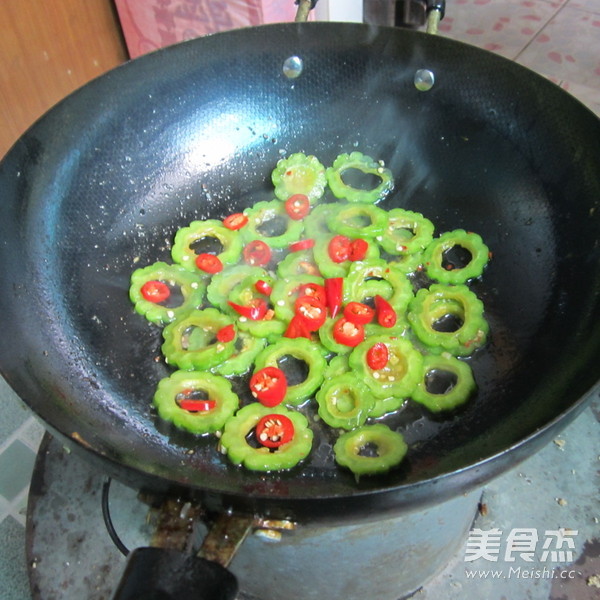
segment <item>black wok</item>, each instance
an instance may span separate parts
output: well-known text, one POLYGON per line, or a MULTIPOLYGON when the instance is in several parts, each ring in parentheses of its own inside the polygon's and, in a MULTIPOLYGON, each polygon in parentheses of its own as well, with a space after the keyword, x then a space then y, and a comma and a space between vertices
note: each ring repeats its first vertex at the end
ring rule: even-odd
POLYGON ((124 481, 156 488, 182 486, 195 491, 210 506, 297 517, 372 518, 408 507, 437 501, 481 483, 532 453, 575 416, 598 389, 600 344, 600 122, 591 112, 550 82, 506 60, 462 44, 416 32, 347 24, 312 23, 276 25, 230 32, 188 42, 133 61, 92 82, 55 107, 18 141, 0 166, 0 313, 3 317, 0 371, 20 396, 57 434, 124 481), (447 419, 435 419, 411 405, 393 421, 411 445, 405 465, 385 477, 356 479, 335 466, 328 450, 334 435, 316 428, 315 450, 302 470, 265 476, 235 468, 216 452, 214 439, 195 439, 159 423, 150 403, 156 384, 169 370, 158 357, 161 332, 133 312, 127 294, 131 270, 168 257, 174 231, 197 218, 220 218, 271 196, 270 172, 281 155, 302 150, 329 165, 337 154, 357 149, 384 161, 395 175, 395 189, 382 206, 418 210, 434 221, 439 232, 460 227, 480 233, 493 252, 493 260, 473 289, 484 301, 491 330, 489 346, 471 360, 479 390, 467 408, 447 419), (425 68, 435 73, 435 86, 425 93, 414 88, 414 71, 425 68), (304 71, 294 80, 282 73, 283 61, 294 54, 303 58, 304 71))

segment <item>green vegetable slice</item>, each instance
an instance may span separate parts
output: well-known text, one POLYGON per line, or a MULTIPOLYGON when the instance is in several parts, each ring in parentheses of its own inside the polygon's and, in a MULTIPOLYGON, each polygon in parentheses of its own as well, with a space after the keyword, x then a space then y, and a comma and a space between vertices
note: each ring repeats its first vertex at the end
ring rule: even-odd
POLYGON ((312 249, 290 253, 277 265, 277 273, 280 278, 285 279, 291 279, 300 275, 305 275, 320 276, 320 271, 315 262, 312 249))
POLYGON ((413 254, 422 250, 428 246, 433 239, 434 227, 433 223, 420 213, 410 211, 399 208, 388 211, 388 222, 381 236, 378 240, 385 251, 393 255, 400 255, 413 254))
POLYGON ((407 306, 414 296, 411 283, 403 272, 382 259, 372 259, 353 263, 349 270, 344 289, 344 302, 356 301, 361 303, 366 298, 381 295, 390 303, 398 315, 402 315, 406 310, 407 306))
POLYGON ((206 287, 199 276, 178 265, 172 265, 162 262, 157 262, 151 265, 135 270, 131 276, 129 295, 130 299, 134 304, 135 311, 150 321, 156 324, 163 324, 170 323, 191 309, 199 307, 202 303, 204 292, 206 287), (166 284, 170 288, 179 290, 181 294, 172 294, 171 298, 176 297, 180 303, 170 306, 171 302, 156 303, 145 299, 142 294, 141 289, 143 285, 151 281, 159 281, 166 284))
POLYGON ((260 240, 266 243, 271 248, 287 248, 290 243, 300 240, 304 227, 302 221, 297 221, 290 218, 285 209, 285 205, 277 200, 259 202, 244 211, 249 220, 241 232, 245 244, 254 240, 260 240))
POLYGON ((286 158, 279 160, 271 176, 275 191, 275 196, 280 200, 284 201, 295 194, 305 194, 312 205, 323 196, 327 180, 324 167, 315 156, 296 153, 286 158))
POLYGON ((349 363, 351 368, 370 389, 372 394, 377 398, 386 398, 390 396, 403 397, 409 396, 417 385, 422 373, 422 356, 407 339, 388 335, 380 335, 368 338, 355 347, 349 357, 349 363), (374 370, 367 364, 367 353, 372 346, 380 342, 385 344, 388 350, 389 356, 387 365, 381 369, 374 370))
POLYGON ((237 339, 235 343, 235 351, 226 361, 213 368, 212 371, 220 375, 228 377, 247 373, 250 369, 257 355, 266 345, 266 339, 254 336, 244 331, 238 331, 237 339))
POLYGON ((271 301, 277 318, 287 322, 292 319, 295 313, 294 305, 298 295, 298 290, 302 285, 311 283, 324 286, 324 278, 310 275, 300 275, 292 278, 280 279, 275 281, 271 295, 271 301))
POLYGON ((170 376, 161 380, 158 385, 153 400, 154 404, 158 411, 159 416, 164 420, 171 422, 176 426, 195 434, 204 434, 211 433, 221 430, 228 419, 234 414, 239 404, 239 398, 232 390, 231 383, 225 378, 205 372, 176 371, 170 376), (183 409, 180 404, 183 397, 192 397, 198 393, 207 396, 208 401, 214 404, 213 408, 196 412, 183 409))
POLYGON ((411 395, 412 399, 421 404, 434 413, 451 410, 465 403, 476 389, 476 385, 470 365, 447 353, 438 356, 430 355, 425 356, 423 362, 423 376, 411 395), (440 382, 443 386, 439 389, 440 382), (437 384, 438 389, 434 388, 437 384))
POLYGON ((401 462, 408 449, 403 437, 400 433, 395 432, 383 424, 376 424, 372 425, 364 425, 341 435, 334 445, 334 454, 338 464, 349 469, 357 476, 379 474, 387 472, 401 462))
POLYGON ((164 342, 161 349, 168 363, 184 370, 207 370, 218 365, 232 356, 235 351, 236 337, 227 343, 216 340, 216 335, 219 330, 234 323, 230 317, 213 308, 208 308, 203 310, 193 310, 165 327, 163 331, 164 342))
POLYGON ((332 192, 337 198, 345 199, 350 202, 375 203, 383 199, 393 188, 393 177, 391 171, 383 166, 372 158, 359 152, 352 152, 351 154, 340 154, 326 171, 327 181, 332 192), (353 170, 358 171, 366 175, 372 175, 381 181, 373 189, 363 189, 351 186, 344 181, 344 175, 353 170))
POLYGON ((467 356, 486 343, 489 326, 483 315, 484 305, 466 285, 456 285, 432 284, 429 289, 420 289, 409 305, 408 318, 412 331, 431 353, 438 354, 447 351, 456 356, 467 356))
POLYGON ((352 204, 342 204, 338 205, 337 209, 330 214, 327 220, 330 230, 340 235, 344 235, 351 238, 372 238, 381 235, 387 224, 388 220, 386 211, 372 204, 360 203, 354 203, 352 204))
POLYGON ((489 260, 490 253, 489 249, 478 234, 466 231, 462 229, 458 229, 443 234, 433 240, 425 250, 423 258, 426 272, 429 277, 442 283, 451 284, 461 284, 480 276, 489 260), (458 253, 459 249, 463 249, 455 264, 449 253, 453 251, 458 253))
POLYGON ((242 248, 242 240, 238 232, 230 230, 224 226, 220 220, 198 220, 192 222, 186 227, 179 229, 175 236, 171 254, 173 261, 192 271, 198 271, 195 261, 197 255, 195 247, 207 238, 214 238, 221 244, 222 250, 216 254, 222 264, 234 264, 240 259, 242 248))
POLYGON ((324 381, 316 395, 316 399, 319 406, 318 413, 325 423, 332 427, 350 430, 364 424, 373 405, 373 399, 367 387, 352 373, 345 373, 324 381))
POLYGON ((370 411, 368 416, 372 418, 378 418, 397 411, 402 408, 406 401, 405 397, 392 396, 385 398, 377 398, 374 403, 370 411))
POLYGON ((289 356, 305 363, 307 372, 305 379, 298 383, 290 385, 288 380, 288 387, 284 402, 289 405, 295 406, 300 404, 316 392, 323 380, 327 363, 320 346, 304 338, 289 339, 283 338, 266 347, 257 357, 254 365, 256 371, 268 366, 278 367, 285 371, 285 359, 289 356))
POLYGON ((345 355, 337 355, 330 359, 324 374, 325 380, 330 379, 339 375, 342 375, 350 371, 350 369, 348 361, 348 357, 345 355))
POLYGON ((312 446, 313 434, 304 415, 298 412, 289 410, 282 406, 272 407, 266 407, 258 403, 252 403, 239 410, 235 416, 227 421, 220 439, 220 447, 232 463, 243 466, 251 470, 262 471, 274 471, 290 469, 308 456, 312 446), (271 414, 287 416, 292 422, 294 427, 294 436, 291 441, 278 447, 273 451, 266 447, 249 443, 254 429, 260 420, 264 417, 271 414))
POLYGON ((233 309, 227 304, 231 291, 241 282, 250 276, 255 276, 257 280, 262 279, 266 280, 269 276, 267 271, 260 267, 241 264, 232 266, 212 276, 212 278, 207 288, 207 298, 210 303, 224 312, 234 313, 233 309))

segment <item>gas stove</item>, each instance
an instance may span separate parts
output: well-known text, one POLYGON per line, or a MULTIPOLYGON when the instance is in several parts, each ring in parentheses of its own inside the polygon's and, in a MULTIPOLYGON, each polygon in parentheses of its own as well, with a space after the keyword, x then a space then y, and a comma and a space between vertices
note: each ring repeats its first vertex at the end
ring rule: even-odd
MULTIPOLYGON (((600 440, 599 435, 600 403, 598 399, 557 438, 541 451, 476 492, 472 523, 447 564, 431 579, 416 587, 412 596, 417 599, 510 598, 591 600, 598 597, 600 582, 600 440)), ((202 508, 180 499, 150 497, 114 481, 108 490, 105 476, 47 434, 41 445, 31 485, 27 519, 27 552, 29 575, 34 600, 111 599, 127 562, 124 553, 131 549, 156 544, 180 547, 198 545, 206 534, 202 508)), ((252 563, 247 557, 262 547, 286 560, 295 553, 294 538, 299 532, 270 522, 258 523, 229 566, 240 582, 240 600, 269 600, 274 592, 266 583, 267 596, 261 598, 244 590, 244 581, 251 575, 252 563)), ((433 524, 425 511, 416 526, 412 516, 409 524, 420 535, 420 529, 445 530, 444 520, 453 520, 452 511, 444 510, 433 524)), ((315 597, 321 597, 332 583, 305 572, 306 579, 314 580, 315 597)), ((340 553, 354 541, 343 534, 335 542, 340 553)), ((401 571, 404 558, 397 556, 396 567, 401 571)), ((404 526, 401 521, 393 524, 400 532, 404 526)), ((358 565, 364 558, 357 554, 354 559, 358 565)))

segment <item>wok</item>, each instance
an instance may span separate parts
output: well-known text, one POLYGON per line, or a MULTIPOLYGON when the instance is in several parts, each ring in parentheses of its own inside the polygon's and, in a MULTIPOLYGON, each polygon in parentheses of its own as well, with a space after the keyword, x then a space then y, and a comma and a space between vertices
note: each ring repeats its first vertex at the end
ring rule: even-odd
POLYGON ((137 59, 95 80, 60 103, 27 131, 3 160, 0 169, 0 312, 3 316, 0 371, 22 399, 57 435, 124 482, 156 489, 186 487, 210 507, 305 519, 370 519, 441 500, 474 487, 531 454, 576 415, 598 389, 600 345, 600 123, 593 114, 554 84, 505 59, 460 43, 414 31, 350 24, 294 23, 239 30, 187 42, 137 59), (215 438, 196 439, 159 422, 150 404, 156 383, 170 371, 158 357, 161 331, 134 313, 127 294, 131 271, 160 259, 170 261, 169 250, 175 231, 195 219, 220 218, 273 195, 269 174, 280 157, 300 150, 330 165, 337 154, 355 150, 385 161, 395 176, 395 188, 382 205, 420 211, 436 224, 438 232, 462 227, 479 233, 494 253, 483 278, 471 286, 485 305, 491 332, 488 346, 470 359, 479 391, 461 412, 441 420, 412 405, 390 422, 404 434, 411 448, 403 466, 383 477, 356 478, 334 465, 330 450, 335 435, 316 426, 314 451, 302 469, 267 476, 237 469, 215 450, 215 438), (436 82, 429 91, 418 91, 413 80, 418 68, 433 71, 436 82), (291 56, 302 57, 303 73, 293 79, 283 75, 282 64, 291 56))

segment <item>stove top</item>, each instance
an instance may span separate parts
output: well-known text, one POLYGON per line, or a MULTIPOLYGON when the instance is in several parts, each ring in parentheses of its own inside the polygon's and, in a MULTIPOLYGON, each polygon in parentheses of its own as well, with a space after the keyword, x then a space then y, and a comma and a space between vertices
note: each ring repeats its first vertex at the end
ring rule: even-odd
MULTIPOLYGON (((552 443, 523 463, 483 488, 477 516, 463 545, 443 571, 414 593, 418 600, 434 599, 461 600, 465 598, 552 600, 596 600, 600 594, 600 401, 596 401, 552 443)), ((106 529, 102 514, 102 492, 106 477, 76 455, 69 453, 48 434, 42 443, 30 490, 27 524, 27 550, 30 580, 34 600, 88 599, 101 600, 110 598, 124 568, 126 559, 113 543, 106 529)), ((157 527, 146 499, 141 499, 135 491, 114 481, 110 489, 109 505, 115 530, 126 547, 148 546, 157 527)), ((243 579, 239 576, 241 589, 240 600, 251 599, 243 591, 243 579)))

